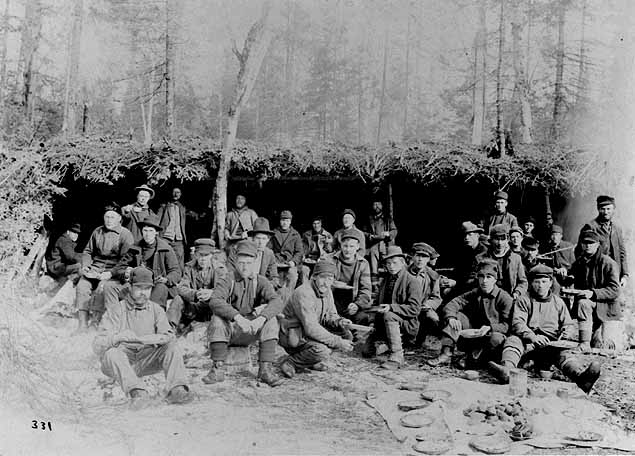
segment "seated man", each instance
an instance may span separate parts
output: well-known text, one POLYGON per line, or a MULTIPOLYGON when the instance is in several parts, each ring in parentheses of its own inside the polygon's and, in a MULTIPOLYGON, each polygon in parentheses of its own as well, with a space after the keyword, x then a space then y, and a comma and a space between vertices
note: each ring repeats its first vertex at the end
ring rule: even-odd
POLYGON ((522 243, 524 236, 523 230, 518 226, 514 226, 510 228, 509 235, 509 246, 511 251, 522 255, 522 243))
POLYGON ((368 325, 371 320, 371 315, 364 311, 371 306, 371 278, 369 263, 359 252, 360 238, 356 232, 351 231, 342 235, 341 242, 341 250, 333 255, 333 261, 336 270, 335 279, 340 284, 353 287, 349 289, 334 286, 333 296, 337 312, 350 318, 355 324, 368 325))
POLYGON ((454 286, 445 298, 450 299, 468 291, 474 287, 475 283, 470 281, 478 263, 477 256, 486 254, 487 250, 487 245, 482 242, 480 237, 483 233, 483 229, 470 221, 462 222, 461 228, 463 235, 463 245, 455 259, 454 278, 449 284, 454 286))
POLYGON ((192 321, 209 321, 211 317, 210 299, 215 285, 223 275, 218 272, 214 267, 212 255, 216 252, 214 240, 207 238, 201 238, 194 241, 195 249, 194 258, 186 264, 182 277, 176 288, 177 293, 167 311, 168 320, 171 324, 187 326, 192 321))
POLYGON ((574 254, 575 246, 571 243, 563 240, 563 229, 557 225, 552 225, 551 231, 550 240, 546 248, 546 252, 552 252, 547 256, 551 260, 549 265, 554 269, 554 274, 557 280, 561 284, 563 284, 565 279, 568 275, 571 268, 576 259, 574 254))
POLYGON ((329 356, 332 349, 338 349, 349 352, 353 350, 352 342, 332 333, 329 329, 339 332, 346 329, 350 325, 351 321, 338 315, 334 303, 331 289, 336 271, 336 265, 328 259, 317 262, 311 279, 296 289, 292 294, 284 309, 284 317, 281 322, 280 344, 289 355, 281 365, 282 374, 291 379, 295 374, 297 369, 307 369, 322 371, 328 369, 324 363, 329 356))
POLYGON ((442 350, 438 357, 428 361, 428 365, 435 366, 450 363, 454 347, 459 340, 461 329, 478 329, 486 325, 491 328, 488 334, 480 338, 464 339, 466 345, 468 349, 464 367, 471 367, 493 358, 499 359, 502 346, 508 331, 512 308, 512 299, 509 294, 497 286, 496 281, 498 274, 498 263, 493 260, 483 260, 478 266, 477 273, 478 287, 455 298, 445 305, 442 312, 445 326, 441 340, 442 350))
POLYGON ((419 316, 420 326, 417 342, 422 343, 430 329, 436 327, 439 321, 439 317, 437 311, 441 303, 440 290, 440 276, 428 266, 431 252, 427 245, 421 242, 413 244, 413 249, 412 262, 408 269, 411 274, 421 278, 422 288, 422 310, 419 316))
POLYGON ((405 344, 413 344, 418 333, 419 325, 418 317, 421 311, 422 291, 422 282, 420 278, 409 273, 406 268, 404 254, 399 246, 389 246, 384 257, 384 264, 387 273, 380 283, 377 301, 380 307, 375 318, 375 331, 368 340, 362 354, 368 357, 377 355, 378 343, 387 340, 390 351, 389 359, 380 367, 393 370, 403 367, 405 363, 402 341, 402 333, 405 344))
POLYGON ((522 251, 521 255, 524 267, 526 271, 528 271, 535 266, 539 264, 538 251, 539 253, 539 242, 535 239, 531 237, 525 237, 522 241, 522 251))
POLYGON ((366 249, 365 238, 364 233, 355 226, 356 216, 353 210, 349 209, 345 209, 342 214, 342 227, 335 232, 333 236, 333 251, 338 251, 341 247, 341 236, 346 232, 353 231, 357 233, 362 240, 360 244, 360 253, 364 256, 366 249))
POLYGON ((333 236, 323 228, 323 219, 319 216, 314 216, 312 222, 312 230, 309 230, 303 233, 302 237, 304 248, 305 258, 306 258, 315 262, 324 257, 333 251, 333 236))
POLYGON ((597 332, 593 340, 593 346, 603 347, 600 328, 604 322, 622 319, 622 311, 619 299, 620 294, 619 267, 614 260, 600 251, 600 235, 594 231, 583 231, 580 235, 579 243, 581 250, 581 254, 572 265, 571 272, 574 277, 574 288, 581 291, 574 303, 574 309, 577 305, 577 315, 579 326, 579 333, 580 349, 585 352, 590 351, 593 331, 597 332))
POLYGON ((256 246, 257 250, 257 254, 254 266, 257 274, 264 276, 270 281, 275 288, 279 288, 279 279, 277 263, 274 252, 267 246, 270 241, 271 237, 274 233, 269 228, 269 223, 267 219, 263 217, 259 217, 254 221, 253 228, 249 234, 256 246))
POLYGON ((204 383, 211 384, 224 381, 226 368, 224 364, 228 354, 228 345, 247 346, 259 340, 259 366, 258 379, 271 386, 278 386, 282 381, 271 370, 279 335, 277 316, 283 309, 282 301, 266 278, 255 273, 253 265, 257 254, 256 248, 251 241, 243 240, 236 244, 237 261, 233 273, 219 281, 212 294, 210 304, 213 314, 208 331, 208 338, 213 366, 207 375, 201 379, 204 383))
POLYGON ((131 396, 131 407, 137 409, 148 405, 149 396, 144 383, 139 377, 152 374, 163 370, 167 381, 166 388, 168 392, 167 400, 171 403, 186 403, 191 401, 182 353, 162 308, 157 304, 151 301, 150 296, 154 282, 151 270, 139 266, 131 271, 131 288, 125 299, 107 309, 99 327, 99 331, 93 343, 93 349, 100 359, 102 372, 117 381, 125 393, 131 396))
POLYGON ((575 330, 567 308, 562 299, 552 294, 553 270, 546 265, 537 265, 529 271, 531 285, 528 296, 523 296, 515 302, 513 315, 511 336, 507 338, 504 345, 501 364, 490 361, 489 366, 502 383, 509 383, 509 370, 518 366, 521 360, 533 360, 537 369, 547 370, 554 364, 588 394, 600 374, 600 365, 595 360, 585 369, 579 361, 573 357, 572 351, 548 346, 550 341, 575 337, 575 330))
MULTIPOLYGON (((156 235, 162 229, 157 216, 151 215, 139 223, 142 235, 142 239, 135 244, 136 249, 123 257, 113 270, 112 274, 114 279, 106 283, 104 287, 104 292, 106 307, 114 304, 119 301, 121 291, 124 287, 126 272, 135 267, 144 266, 152 270, 155 278, 155 284, 152 290, 151 299, 165 309, 167 304, 168 297, 173 297, 177 296, 176 287, 181 278, 181 272, 176 254, 165 240, 156 235)), ((178 324, 178 321, 170 323, 178 324)))
POLYGON ((112 270, 134 242, 131 232, 127 229, 121 226, 121 216, 119 212, 119 206, 115 203, 111 203, 104 208, 104 225, 95 229, 91 235, 82 255, 82 267, 80 271, 80 277, 76 289, 76 304, 78 311, 78 318, 79 324, 76 332, 85 332, 88 327, 89 307, 92 291, 99 290, 95 295, 93 309, 97 322, 105 310, 103 289, 106 282, 111 279, 113 274, 112 270))
POLYGON ((78 273, 80 269, 82 255, 75 250, 77 241, 81 228, 79 224, 75 223, 63 234, 57 239, 53 247, 46 257, 46 263, 48 274, 55 279, 59 280, 78 273))
POLYGON ((524 221, 523 226, 523 233, 525 237, 536 237, 534 233, 536 225, 535 219, 534 218, 530 216, 524 221))
POLYGON ((273 252, 278 264, 288 266, 286 272, 280 267, 281 281, 281 285, 286 287, 291 291, 295 289, 298 281, 298 268, 302 266, 303 252, 302 240, 300 234, 291 226, 292 216, 291 211, 287 210, 283 210, 280 215, 280 226, 274 230, 268 246, 273 252))

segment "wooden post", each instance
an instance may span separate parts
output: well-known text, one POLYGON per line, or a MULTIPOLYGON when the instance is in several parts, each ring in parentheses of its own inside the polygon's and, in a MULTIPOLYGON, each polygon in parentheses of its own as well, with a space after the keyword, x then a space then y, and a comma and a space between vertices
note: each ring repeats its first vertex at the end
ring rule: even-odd
POLYGON ((392 184, 388 182, 388 210, 389 216, 393 221, 394 219, 394 210, 393 191, 392 184))

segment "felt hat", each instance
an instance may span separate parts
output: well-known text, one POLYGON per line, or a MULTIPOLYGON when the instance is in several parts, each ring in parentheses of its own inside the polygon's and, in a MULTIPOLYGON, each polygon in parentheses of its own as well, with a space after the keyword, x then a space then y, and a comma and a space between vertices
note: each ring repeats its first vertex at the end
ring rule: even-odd
POLYGON ((496 277, 498 276, 499 265, 497 261, 490 259, 484 259, 478 263, 477 269, 477 273, 483 273, 492 275, 496 277))
POLYGON ((249 231, 249 235, 264 234, 271 236, 273 233, 270 229, 269 220, 263 217, 259 217, 254 220, 253 224, 253 228, 249 231))
POLYGON ((462 223, 461 227, 463 234, 466 234, 474 232, 478 233, 482 233, 484 232, 483 228, 480 227, 470 221, 467 221, 462 223))
POLYGON ((240 240, 236 245, 236 254, 239 256, 247 256, 255 258, 257 255, 257 250, 256 246, 252 241, 248 240, 240 240))
POLYGON ((143 266, 141 266, 133 269, 131 273, 130 280, 132 285, 147 286, 154 286, 153 273, 150 269, 143 266))
POLYGON ((553 269, 550 267, 542 264, 538 264, 529 270, 528 275, 529 280, 533 280, 533 279, 546 277, 547 278, 553 278, 553 269))
POLYGON ((113 201, 112 202, 108 202, 104 207, 104 213, 111 211, 121 215, 121 208, 119 204, 113 201))
POLYGON ((207 255, 213 253, 217 250, 216 248, 216 244, 214 240, 210 238, 198 238, 194 242, 195 251, 203 255, 207 255))
POLYGON ((522 247, 526 249, 527 250, 538 250, 539 246, 539 241, 534 238, 530 236, 526 236, 522 241, 522 247))
POLYGON ((328 259, 324 259, 326 260, 321 260, 316 263, 313 270, 313 276, 326 275, 324 274, 331 275, 335 275, 337 270, 335 265, 332 260, 328 259))
POLYGON ((145 184, 142 185, 134 188, 138 192, 143 190, 148 192, 149 194, 150 192, 150 199, 153 199, 155 195, 155 194, 154 190, 147 185, 145 184))
POLYGON ((287 210, 283 210, 280 215, 280 219, 292 219, 292 215, 291 211, 287 210))
POLYGON ((490 237, 497 237, 508 236, 509 232, 509 226, 506 224, 497 224, 490 228, 490 237))
POLYGON ((600 241, 600 237, 598 233, 596 231, 592 230, 585 230, 580 234, 579 239, 579 243, 599 243, 600 241))
POLYGON ((412 249, 413 255, 422 255, 430 257, 430 252, 428 244, 427 244, 423 242, 420 242, 413 244, 412 249))
POLYGON ((355 212, 351 209, 345 209, 342 213, 342 218, 345 215, 350 214, 355 220, 356 218, 355 212))
POLYGON ((78 234, 81 233, 81 225, 78 223, 74 223, 67 230, 78 234))
POLYGON ((396 257, 400 257, 405 258, 405 254, 402 251, 401 247, 393 245, 387 247, 386 252, 386 253, 383 258, 383 262, 391 258, 396 257))
POLYGON ((154 215, 148 215, 138 224, 142 227, 146 226, 155 228, 157 231, 161 231, 164 229, 160 226, 160 222, 158 216, 154 215))
POLYGON ((354 239, 361 243, 362 241, 360 234, 357 230, 349 229, 343 231, 341 236, 340 238, 342 242, 347 239, 354 239))
POLYGON ((522 235, 524 235, 524 231, 519 227, 521 226, 515 225, 511 227, 509 231, 510 235, 513 232, 517 232, 521 234, 522 235))
POLYGON ((551 228, 551 233, 563 233, 563 230, 561 226, 553 224, 551 228))
POLYGON ((494 200, 505 199, 503 200, 508 200, 508 193, 504 191, 498 191, 494 193, 494 200))
POLYGON ((615 205, 615 198, 607 195, 599 195, 596 200, 597 203, 597 207, 601 207, 606 205, 611 204, 615 205))

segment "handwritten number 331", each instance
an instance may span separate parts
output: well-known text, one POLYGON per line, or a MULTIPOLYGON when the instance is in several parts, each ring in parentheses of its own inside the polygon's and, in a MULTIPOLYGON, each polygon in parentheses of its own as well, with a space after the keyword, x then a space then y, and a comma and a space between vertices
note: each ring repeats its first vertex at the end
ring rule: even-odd
POLYGON ((41 426, 41 430, 47 430, 52 431, 52 429, 51 422, 45 422, 41 421, 39 422, 40 426, 38 426, 38 421, 36 420, 32 420, 32 424, 31 428, 33 429, 37 429, 41 426))

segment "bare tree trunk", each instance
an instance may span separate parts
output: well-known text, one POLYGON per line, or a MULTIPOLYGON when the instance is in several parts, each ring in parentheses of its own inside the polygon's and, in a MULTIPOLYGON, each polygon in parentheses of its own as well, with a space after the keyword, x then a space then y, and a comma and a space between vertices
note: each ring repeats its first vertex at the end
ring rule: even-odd
POLYGON ((215 199, 216 203, 216 218, 219 247, 223 248, 225 244, 225 235, 224 231, 227 211, 227 191, 228 175, 231 163, 236 134, 241 111, 247 102, 252 91, 266 53, 273 36, 272 29, 267 25, 270 7, 268 3, 264 3, 262 17, 252 25, 247 35, 242 52, 235 48, 233 50, 239 61, 239 70, 233 99, 229 109, 227 129, 224 133, 223 145, 217 174, 215 199))
POLYGON ((409 70, 410 56, 410 43, 411 19, 411 10, 409 2, 407 29, 406 38, 405 61, 405 71, 404 92, 405 90, 404 99, 404 111, 403 118, 402 139, 405 141, 407 137, 408 129, 408 111, 409 89, 409 76, 410 68, 409 70))
POLYGON ((173 139, 175 126, 174 101, 175 80, 174 75, 175 52, 174 43, 174 28, 172 24, 173 20, 173 13, 170 0, 165 0, 166 19, 165 26, 165 70, 164 74, 166 105, 166 135, 168 139, 173 139))
POLYGON ((222 85, 221 85, 218 98, 219 98, 218 107, 218 128, 219 140, 224 137, 223 136, 223 115, 224 117, 223 106, 222 85))
POLYGON ((357 90, 358 88, 357 119, 357 144, 361 146, 362 140, 362 107, 363 93, 362 76, 362 72, 361 67, 358 72, 358 77, 357 81, 358 85, 357 90))
POLYGON ((83 106, 82 119, 82 134, 85 135, 87 130, 88 118, 88 110, 89 112, 88 103, 84 102, 83 106))
POLYGON ((587 85, 586 68, 586 45, 585 38, 586 18, 587 0, 582 0, 581 25, 581 34, 578 69, 578 88, 576 96, 576 104, 583 104, 586 94, 587 85))
POLYGON ((62 129, 62 133, 72 135, 76 132, 78 111, 79 107, 78 86, 79 66, 83 17, 83 0, 74 0, 72 19, 72 25, 69 38, 68 53, 68 61, 66 71, 66 80, 64 104, 64 113, 62 129))
POLYGON ((486 86, 486 58, 487 36, 485 3, 481 1, 479 9, 479 29, 475 38, 474 82, 473 101, 473 123, 471 144, 475 145, 482 145, 483 141, 483 131, 485 120, 486 86))
POLYGON ((293 43, 291 30, 292 16, 292 5, 291 0, 287 0, 286 10, 287 9, 286 39, 285 72, 285 88, 286 94, 284 106, 284 140, 287 146, 291 144, 291 122, 293 106, 292 98, 293 96, 292 79, 293 43))
POLYGON ((532 143, 531 131, 532 127, 532 119, 531 106, 529 100, 529 90, 522 51, 522 39, 521 35, 522 27, 520 17, 520 8, 515 4, 512 25, 512 31, 513 63, 515 74, 515 84, 514 91, 520 105, 521 121, 521 142, 527 144, 532 143))
POLYGON ((33 87, 33 69, 34 57, 38 47, 41 36, 42 21, 41 18, 42 10, 40 0, 27 0, 25 7, 25 15, 22 24, 20 50, 18 64, 18 89, 21 103, 23 110, 24 117, 29 123, 32 119, 31 115, 33 111, 32 101, 33 87))
POLYGON ((7 42, 9 23, 10 0, 5 0, 5 6, 2 21, 2 30, 0 36, 0 128, 4 128, 6 116, 7 79, 7 42))
POLYGON ((381 93, 379 106, 378 121, 377 131, 376 138, 376 145, 378 145, 380 141, 382 124, 384 116, 385 101, 386 81, 387 72, 388 54, 388 32, 387 28, 385 32, 384 49, 383 67, 382 76, 381 93))
POLYGON ((497 115, 496 130, 497 140, 501 156, 505 155, 505 133, 503 127, 503 120, 502 105, 503 101, 502 80, 502 69, 504 45, 504 0, 500 0, 499 30, 498 51, 497 80, 496 91, 497 95, 496 100, 496 111, 497 115))
POLYGON ((564 57, 564 45, 565 9, 564 0, 558 0, 558 41, 556 51, 556 72, 554 98, 554 105, 552 125, 552 136, 554 141, 557 142, 560 140, 564 102, 563 85, 564 57))

